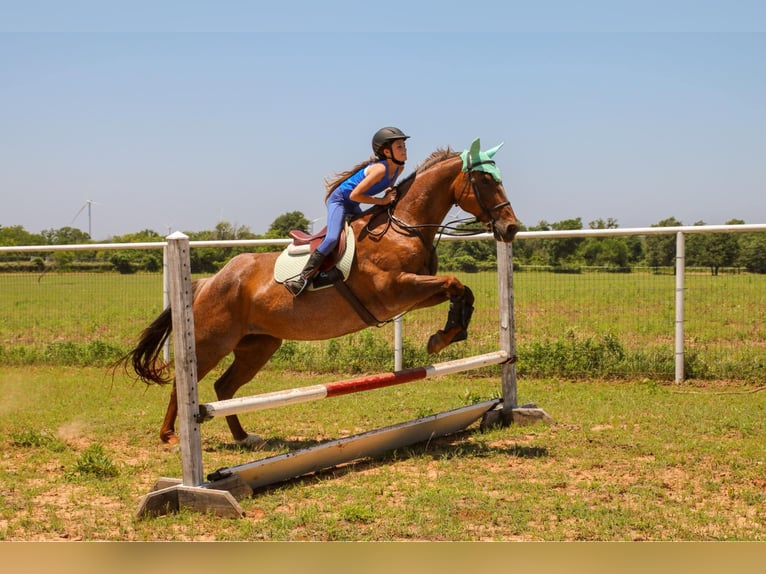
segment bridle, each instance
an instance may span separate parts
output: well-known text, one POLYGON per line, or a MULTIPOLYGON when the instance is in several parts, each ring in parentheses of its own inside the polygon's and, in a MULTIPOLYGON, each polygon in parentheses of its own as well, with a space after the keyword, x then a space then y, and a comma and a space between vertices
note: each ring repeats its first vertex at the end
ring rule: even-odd
MULTIPOLYGON (((492 207, 487 207, 480 194, 478 188, 474 175, 478 166, 488 164, 495 165, 494 160, 485 160, 474 163, 472 163, 469 155, 468 160, 468 181, 465 188, 459 196, 455 204, 458 205, 460 201, 467 191, 469 184, 472 189, 475 198, 483 213, 488 218, 493 230, 496 219, 493 215, 494 212, 510 205, 508 200, 502 202, 492 207)), ((479 221, 477 217, 476 221, 479 221)))
MULTIPOLYGON (((497 220, 492 213, 511 204, 508 200, 502 202, 492 207, 487 207, 486 203, 482 200, 474 174, 479 166, 487 164, 495 165, 494 160, 485 160, 472 163, 469 157, 468 162, 466 185, 452 205, 458 206, 470 187, 482 212, 487 218, 489 222, 482 222, 476 217, 462 220, 458 222, 477 222, 489 226, 494 230, 494 225, 497 220)), ((425 243, 425 239, 419 230, 429 228, 438 228, 440 236, 448 229, 453 231, 455 235, 476 235, 483 231, 473 231, 459 230, 453 226, 440 224, 408 224, 393 214, 398 200, 387 205, 386 210, 388 220, 382 230, 376 232, 367 225, 367 233, 379 237, 385 234, 391 224, 403 231, 414 233, 425 243)))

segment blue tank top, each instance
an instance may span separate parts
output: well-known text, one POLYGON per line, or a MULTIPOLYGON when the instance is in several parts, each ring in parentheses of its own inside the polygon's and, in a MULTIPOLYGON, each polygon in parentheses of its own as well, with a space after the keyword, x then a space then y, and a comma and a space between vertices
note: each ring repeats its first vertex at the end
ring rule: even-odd
MULTIPOLYGON (((373 162, 364 167, 342 182, 334 191, 332 195, 338 197, 339 194, 345 203, 353 204, 357 205, 357 203, 349 199, 351 193, 365 177, 365 172, 368 167, 377 163, 385 163, 385 159, 377 162, 373 162)), ((389 187, 393 186, 400 173, 400 168, 397 168, 394 172, 393 176, 389 178, 387 169, 382 179, 377 182, 366 191, 364 195, 371 196, 382 192, 389 187)))

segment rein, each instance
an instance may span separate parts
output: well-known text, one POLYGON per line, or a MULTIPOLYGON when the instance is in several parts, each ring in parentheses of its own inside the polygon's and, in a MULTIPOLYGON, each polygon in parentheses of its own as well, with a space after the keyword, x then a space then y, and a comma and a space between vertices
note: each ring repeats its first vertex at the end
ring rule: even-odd
MULTIPOLYGON (((365 225, 366 232, 372 237, 379 238, 385 235, 392 226, 404 232, 417 236, 425 248, 430 248, 430 257, 429 266, 434 274, 436 265, 436 251, 441 235, 448 229, 461 232, 452 235, 475 235, 483 232, 462 230, 440 223, 409 224, 395 215, 394 211, 398 202, 398 192, 397 199, 372 215, 365 225), (378 231, 373 230, 371 226, 374 219, 384 210, 387 216, 387 220, 382 230, 378 231), (437 239, 430 247, 421 229, 437 228, 437 239)), ((458 205, 470 186, 478 204, 489 220, 489 226, 495 223, 493 212, 511 204, 506 200, 489 209, 482 200, 473 174, 477 167, 484 164, 496 164, 491 160, 487 160, 468 165, 468 177, 465 188, 461 192, 453 205, 458 205)), ((393 320, 381 321, 374 317, 341 279, 334 282, 336 288, 368 326, 381 326, 393 320)), ((460 221, 469 221, 472 219, 468 218, 460 221)), ((478 218, 473 218, 474 221, 479 222, 478 218)), ((398 191, 398 185, 393 187, 398 191)))
MULTIPOLYGON (((393 225, 401 230, 413 233, 418 236, 425 246, 426 241, 419 229, 437 228, 437 235, 469 236, 484 233, 480 230, 466 230, 460 229, 451 224, 410 224, 403 221, 393 213, 397 202, 394 202, 385 207, 388 220, 381 231, 375 232, 370 228, 371 218, 367 225, 367 232, 374 237, 382 237, 388 230, 393 225), (449 234, 445 233, 446 230, 452 230, 449 234)), ((468 170, 469 177, 465 187, 453 205, 458 205, 470 186, 482 211, 490 221, 486 225, 492 225, 496 220, 492 213, 511 204, 508 200, 502 202, 489 209, 481 198, 474 176, 477 167, 486 164, 496 165, 492 159, 473 163, 469 163, 468 170)), ((457 220, 457 223, 464 222, 472 222, 481 223, 477 217, 457 220)), ((393 187, 398 190, 398 185, 393 187)))

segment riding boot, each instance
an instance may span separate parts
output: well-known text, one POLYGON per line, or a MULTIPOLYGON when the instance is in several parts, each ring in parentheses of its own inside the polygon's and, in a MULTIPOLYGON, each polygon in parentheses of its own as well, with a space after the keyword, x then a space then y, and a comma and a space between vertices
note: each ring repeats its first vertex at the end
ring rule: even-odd
POLYGON ((302 293, 307 286, 309 281, 319 270, 320 266, 326 257, 324 254, 318 251, 314 251, 311 255, 308 261, 299 275, 284 281, 284 285, 291 294, 296 297, 302 293))

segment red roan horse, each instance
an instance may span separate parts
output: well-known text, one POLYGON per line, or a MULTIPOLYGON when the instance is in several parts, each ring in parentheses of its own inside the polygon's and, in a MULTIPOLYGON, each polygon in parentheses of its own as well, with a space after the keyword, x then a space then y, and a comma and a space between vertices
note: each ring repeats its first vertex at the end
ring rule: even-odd
MULTIPOLYGON (((478 138, 470 149, 460 154, 447 149, 434 152, 415 172, 399 183, 396 204, 368 211, 351 223, 357 251, 346 285, 371 315, 381 323, 407 311, 451 301, 447 325, 429 339, 428 352, 437 353, 454 341, 464 339, 473 307, 472 292, 452 275, 435 275, 437 267, 434 240, 448 211, 456 205, 486 224, 498 241, 511 242, 520 227, 492 159, 499 147, 480 153, 478 138)), ((235 359, 214 385, 219 400, 232 398, 237 390, 253 378, 285 340, 323 340, 362 330, 368 325, 335 287, 306 292, 295 298, 272 277, 277 253, 237 254, 215 275, 195 282, 193 307, 198 376, 199 381, 232 351, 235 359)), ((170 383, 167 365, 159 357, 171 330, 171 311, 168 307, 142 333, 137 346, 117 363, 132 368, 145 383, 170 383)), ((178 443, 174 428, 178 410, 175 383, 160 434, 162 442, 178 443)), ((244 431, 236 415, 226 416, 233 438, 241 445, 260 446, 263 440, 244 431)))

